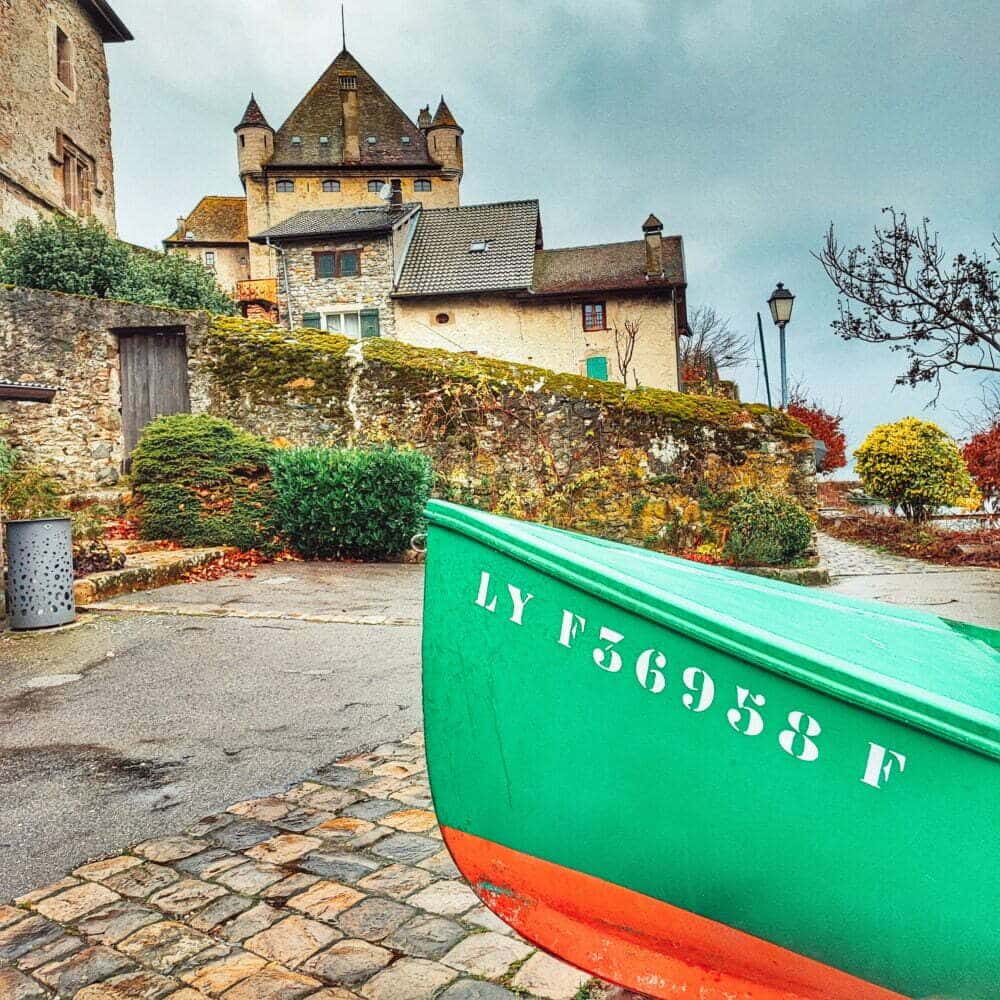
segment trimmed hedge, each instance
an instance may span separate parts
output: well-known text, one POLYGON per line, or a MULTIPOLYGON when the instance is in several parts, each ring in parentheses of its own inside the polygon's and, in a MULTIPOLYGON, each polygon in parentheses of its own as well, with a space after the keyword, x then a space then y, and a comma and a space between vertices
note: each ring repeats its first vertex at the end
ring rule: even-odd
POLYGON ((148 425, 132 455, 132 486, 135 505, 134 511, 143 539, 170 539, 191 546, 224 545, 267 551, 275 548, 274 494, 269 479, 268 462, 275 448, 265 440, 241 430, 228 421, 205 415, 181 414, 159 418, 148 425))
POLYGON ((793 500, 764 490, 746 489, 737 492, 736 499, 727 514, 731 529, 725 545, 725 553, 740 565, 778 565, 790 563, 804 555, 812 541, 812 523, 805 509, 793 500))
POLYGON ((270 462, 278 519, 285 537, 297 551, 309 558, 350 558, 373 561, 398 555, 408 548, 413 536, 424 529, 423 509, 429 496, 433 479, 430 460, 420 452, 387 448, 373 449, 303 448, 273 453, 270 462))

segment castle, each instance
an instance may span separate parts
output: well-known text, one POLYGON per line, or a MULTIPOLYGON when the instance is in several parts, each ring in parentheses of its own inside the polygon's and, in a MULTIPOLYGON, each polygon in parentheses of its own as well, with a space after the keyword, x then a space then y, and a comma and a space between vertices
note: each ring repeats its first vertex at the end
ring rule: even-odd
POLYGON ((432 207, 457 207, 463 171, 462 130, 442 97, 433 117, 428 106, 421 109, 415 125, 348 51, 343 50, 276 131, 269 123, 253 94, 235 132, 239 173, 246 197, 205 196, 164 242, 165 249, 180 250, 215 270, 221 287, 232 293, 243 279, 273 279, 277 273, 276 254, 265 245, 248 243, 248 236, 265 231, 304 210, 384 205, 380 192, 388 184, 400 191, 405 201, 432 207))
POLYGON ((413 122, 345 47, 276 131, 253 96, 234 132, 243 197, 206 196, 163 243, 167 251, 187 254, 215 272, 219 285, 236 296, 244 315, 356 337, 392 336, 412 344, 474 353, 602 379, 673 389, 679 388, 678 338, 687 332, 683 244, 680 236, 664 236, 662 222, 650 213, 637 240, 549 250, 544 245, 540 206, 535 200, 461 206, 460 187, 464 171, 463 130, 442 97, 433 116, 428 105, 413 122))

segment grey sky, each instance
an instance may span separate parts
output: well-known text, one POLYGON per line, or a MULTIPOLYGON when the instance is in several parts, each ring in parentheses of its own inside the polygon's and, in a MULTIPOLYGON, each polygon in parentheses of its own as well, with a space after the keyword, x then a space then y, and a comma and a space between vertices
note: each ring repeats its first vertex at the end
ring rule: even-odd
MULTIPOLYGON (((923 414, 930 392, 891 388, 904 359, 878 347, 843 343, 828 328, 837 310, 832 287, 811 255, 831 219, 849 242, 866 242, 883 206, 891 204, 932 220, 949 252, 986 248, 1000 224, 1000 5, 994 0, 838 0, 608 0, 419 0, 347 0, 348 47, 411 117, 443 92, 466 133, 463 202, 540 197, 546 245, 560 246, 639 238, 642 219, 652 210, 685 241, 690 305, 712 304, 741 330, 753 332, 755 310, 764 310, 772 373, 777 370, 776 339, 764 302, 778 279, 798 295, 789 334, 791 371, 829 406, 842 405, 851 449, 874 424, 916 413, 960 431, 953 413, 979 394, 979 378, 948 376, 938 408, 923 414)), ((252 89, 276 128, 340 50, 339 4, 319 0, 114 0, 137 41, 109 47, 120 233, 126 239, 154 246, 204 194, 240 193, 233 132, 252 89)), ((764 398, 754 366, 737 373, 745 399, 764 398)))

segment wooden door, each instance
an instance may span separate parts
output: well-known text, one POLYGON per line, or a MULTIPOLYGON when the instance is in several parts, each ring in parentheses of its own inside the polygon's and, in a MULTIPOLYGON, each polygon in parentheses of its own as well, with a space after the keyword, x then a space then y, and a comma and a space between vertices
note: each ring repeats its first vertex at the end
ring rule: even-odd
POLYGON ((119 332, 121 378, 122 419, 125 461, 124 466, 128 469, 131 454, 146 424, 159 416, 190 412, 185 334, 181 331, 136 330, 119 332))

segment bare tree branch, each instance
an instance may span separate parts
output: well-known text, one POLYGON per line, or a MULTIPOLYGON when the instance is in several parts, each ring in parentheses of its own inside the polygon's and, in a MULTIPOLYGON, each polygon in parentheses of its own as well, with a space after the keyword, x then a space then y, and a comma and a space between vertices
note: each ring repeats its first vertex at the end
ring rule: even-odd
POLYGON ((700 306, 691 314, 688 325, 691 335, 683 340, 681 351, 681 363, 684 370, 704 372, 710 379, 721 369, 736 367, 749 359, 753 350, 750 339, 731 330, 729 319, 719 316, 711 306, 700 306))
POLYGON ((628 376, 631 367, 634 384, 638 388, 638 380, 634 370, 631 365, 639 332, 639 320, 625 319, 623 324, 625 328, 624 331, 620 331, 617 323, 613 324, 613 329, 618 369, 624 384, 628 387, 628 376))
POLYGON ((904 352, 908 362, 905 370, 895 379, 897 384, 914 386, 931 382, 940 390, 940 373, 962 371, 1000 372, 1000 238, 994 236, 990 254, 958 254, 949 265, 928 219, 912 227, 905 214, 890 207, 882 210, 888 221, 883 228, 876 227, 871 247, 848 247, 838 242, 831 223, 822 251, 815 255, 840 293, 839 316, 831 326, 843 339, 888 344, 890 349, 904 352))

